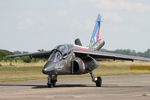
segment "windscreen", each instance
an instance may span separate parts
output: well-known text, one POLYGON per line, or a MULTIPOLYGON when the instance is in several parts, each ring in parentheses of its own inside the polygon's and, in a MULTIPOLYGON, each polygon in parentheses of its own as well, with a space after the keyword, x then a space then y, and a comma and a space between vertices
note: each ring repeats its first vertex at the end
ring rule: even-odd
POLYGON ((48 60, 48 61, 57 62, 61 60, 62 58, 62 57, 61 53, 57 51, 53 51, 53 52, 50 56, 48 60))

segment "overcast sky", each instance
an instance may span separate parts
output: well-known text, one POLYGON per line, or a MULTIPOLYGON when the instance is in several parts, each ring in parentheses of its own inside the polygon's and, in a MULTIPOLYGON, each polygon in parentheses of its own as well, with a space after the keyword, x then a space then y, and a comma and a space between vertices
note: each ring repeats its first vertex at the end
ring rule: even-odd
POLYGON ((89 43, 92 33, 98 12, 102 15, 103 22, 101 26, 100 38, 104 39, 106 43, 104 47, 106 49, 112 50, 119 49, 130 49, 138 51, 146 51, 150 46, 150 0, 0 0, 0 49, 6 49, 12 51, 16 51, 16 50, 33 52, 39 49, 51 50, 54 47, 59 44, 70 43, 74 43, 75 38, 79 37, 85 46, 89 45, 89 43))

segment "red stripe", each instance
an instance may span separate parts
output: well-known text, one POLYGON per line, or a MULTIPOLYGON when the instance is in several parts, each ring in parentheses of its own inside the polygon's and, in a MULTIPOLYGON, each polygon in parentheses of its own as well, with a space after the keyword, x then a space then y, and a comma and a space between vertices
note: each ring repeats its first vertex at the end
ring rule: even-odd
POLYGON ((97 38, 97 42, 99 40, 100 30, 100 25, 99 25, 97 38))
POLYGON ((87 48, 76 46, 73 47, 76 49, 88 50, 88 48, 87 48))

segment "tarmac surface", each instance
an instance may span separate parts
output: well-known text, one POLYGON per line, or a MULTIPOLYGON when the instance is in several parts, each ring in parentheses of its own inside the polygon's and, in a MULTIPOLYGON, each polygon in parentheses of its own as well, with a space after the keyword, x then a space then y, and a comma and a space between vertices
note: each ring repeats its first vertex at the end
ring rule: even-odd
POLYGON ((103 81, 103 83, 102 87, 97 87, 96 88, 95 83, 91 82, 91 78, 72 78, 62 79, 58 79, 57 86, 54 88, 47 88, 46 84, 48 80, 34 80, 28 81, 10 82, 0 83, 0 100, 74 100, 78 99, 83 100, 129 100, 150 100, 150 75, 129 75, 127 76, 104 76, 102 77, 103 81))

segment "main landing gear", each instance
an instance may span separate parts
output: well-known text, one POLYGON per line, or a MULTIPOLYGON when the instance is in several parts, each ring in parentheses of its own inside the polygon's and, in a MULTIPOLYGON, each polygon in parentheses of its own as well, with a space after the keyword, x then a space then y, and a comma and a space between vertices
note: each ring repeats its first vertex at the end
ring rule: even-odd
POLYGON ((90 72, 91 77, 93 82, 95 82, 97 87, 101 87, 102 85, 102 78, 100 77, 95 78, 94 74, 92 73, 94 72, 90 72))
MULTIPOLYGON (((55 87, 57 80, 57 75, 49 75, 48 78, 47 86, 50 88, 55 87)), ((97 87, 101 87, 102 85, 102 78, 100 77, 95 78, 94 74, 92 73, 94 72, 90 72, 91 77, 93 82, 95 82, 97 87)))
POLYGON ((47 86, 50 88, 57 86, 56 85, 57 79, 57 75, 49 75, 48 78, 47 86))

